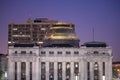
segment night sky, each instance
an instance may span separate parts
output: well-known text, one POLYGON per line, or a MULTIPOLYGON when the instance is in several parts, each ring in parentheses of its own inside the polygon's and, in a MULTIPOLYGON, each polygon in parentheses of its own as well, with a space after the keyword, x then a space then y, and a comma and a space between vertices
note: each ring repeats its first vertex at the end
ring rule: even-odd
POLYGON ((29 18, 46 18, 61 21, 69 23, 74 23, 76 26, 76 32, 81 41, 80 40, 80 45, 84 43, 85 42, 92 41, 92 30, 94 27, 95 39, 96 41, 100 41, 105 42, 110 46, 113 48, 113 60, 116 61, 120 61, 120 0, 0 0, 0 53, 7 53, 7 49, 8 31, 8 24, 11 23, 24 23, 29 18))

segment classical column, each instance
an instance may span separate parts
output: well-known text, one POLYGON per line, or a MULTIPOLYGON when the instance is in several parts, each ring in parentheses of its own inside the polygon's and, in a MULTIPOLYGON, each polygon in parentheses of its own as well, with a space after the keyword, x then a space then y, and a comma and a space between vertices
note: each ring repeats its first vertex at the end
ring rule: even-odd
POLYGON ((41 62, 39 60, 39 80, 41 80, 41 62))
POLYGON ((105 80, 109 80, 109 62, 107 60, 105 63, 105 80))
POLYGON ((21 80, 21 62, 17 62, 17 80, 21 80))
POLYGON ((36 80, 39 80, 39 68, 40 70, 39 65, 39 59, 37 57, 36 62, 36 69, 35 67, 36 71, 35 73, 36 75, 36 80))
POLYGON ((30 80, 30 62, 26 62, 26 80, 30 80))
POLYGON ((84 66, 85 68, 84 64, 84 60, 82 58, 80 62, 81 64, 80 63, 81 68, 80 66, 81 70, 80 68, 81 72, 80 75, 81 73, 81 77, 80 80, 85 80, 84 77, 85 73, 84 75, 84 66))
POLYGON ((65 62, 62 62, 62 76, 63 80, 66 80, 66 69, 65 62))
POLYGON ((71 73, 71 80, 74 80, 75 79, 74 74, 74 62, 72 62, 70 63, 71 73))
POLYGON ((87 80, 88 78, 88 70, 87 65, 87 61, 85 61, 84 64, 84 80, 87 80))
POLYGON ((49 62, 46 62, 46 67, 45 65, 46 69, 46 80, 49 80, 49 62))
POLYGON ((9 58, 8 65, 9 65, 8 69, 9 67, 8 71, 9 69, 8 78, 10 80, 14 80, 14 74, 15 76, 14 71, 15 71, 14 66, 14 62, 12 62, 9 58))
POLYGON ((92 62, 90 62, 90 80, 94 80, 94 65, 93 67, 94 63, 92 62))
POLYGON ((36 80, 35 75, 35 61, 33 61, 32 64, 32 80, 36 80))
POLYGON ((81 73, 82 68, 81 70, 82 67, 81 66, 81 61, 79 61, 79 80, 83 80, 81 78, 82 71, 81 73))
POLYGON ((54 62, 54 80, 57 80, 57 62, 54 62))
POLYGON ((109 75, 109 80, 112 80, 112 59, 110 58, 108 65, 109 69, 108 67, 109 71, 108 69, 109 73, 108 71, 109 74, 108 77, 109 75))

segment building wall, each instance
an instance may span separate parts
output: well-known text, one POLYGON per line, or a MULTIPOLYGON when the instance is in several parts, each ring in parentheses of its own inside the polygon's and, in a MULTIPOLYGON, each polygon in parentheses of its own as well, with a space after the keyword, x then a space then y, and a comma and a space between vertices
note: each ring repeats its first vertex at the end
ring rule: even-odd
MULTIPOLYGON (((55 20, 51 20, 44 18, 39 18, 41 19, 37 18, 39 19, 30 19, 26 22, 28 23, 10 23, 8 26, 8 45, 11 46, 15 44, 16 43, 27 43, 31 42, 32 43, 36 43, 41 46, 42 46, 43 42, 44 36, 50 27, 55 24, 59 22, 55 20)), ((69 24, 67 25, 72 25, 74 28, 74 25, 73 24, 69 24)))
POLYGON ((44 74, 45 76, 45 80, 49 80, 53 75, 55 80, 59 79, 58 78, 58 63, 60 63, 61 61, 62 67, 62 78, 63 80, 67 80, 67 79, 69 76, 70 74, 70 78, 68 80, 75 80, 73 79, 80 80, 95 80, 95 76, 99 77, 98 78, 97 80, 103 80, 103 77, 105 77, 105 80, 112 80, 112 52, 110 47, 98 48, 90 48, 86 47, 74 48, 59 48, 55 47, 49 48, 29 47, 24 48, 18 47, 9 47, 9 53, 8 57, 9 61, 8 63, 9 67, 9 71, 8 76, 9 74, 9 80, 15 80, 15 61, 17 64, 17 71, 16 69, 17 76, 17 80, 21 80, 21 63, 24 62, 26 63, 26 68, 25 72, 26 76, 26 80, 30 80, 30 67, 31 61, 32 63, 32 78, 31 80, 43 80, 42 76, 42 74, 44 78, 44 74), (103 64, 104 62, 105 66, 103 68, 103 64), (75 66, 76 63, 78 63, 76 67, 75 66), (77 69, 78 72, 75 71, 75 69, 77 69), (22 51, 26 51, 27 52, 22 52, 22 51), (88 65, 89 63, 89 67, 88 69, 88 65), (50 65, 53 64, 53 66, 50 65), (42 73, 44 73, 45 70, 45 74, 42 73), (52 68, 49 67, 51 66, 52 68), (52 74, 54 73, 54 75, 52 74), (31 51, 33 52, 30 52, 31 51), (53 70, 53 73, 52 72, 53 70), (98 73, 95 73, 96 72, 98 73))

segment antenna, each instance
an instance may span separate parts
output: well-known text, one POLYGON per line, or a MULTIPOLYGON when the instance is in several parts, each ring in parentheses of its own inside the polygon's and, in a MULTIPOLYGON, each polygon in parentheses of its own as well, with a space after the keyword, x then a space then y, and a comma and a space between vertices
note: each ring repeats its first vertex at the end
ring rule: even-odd
POLYGON ((94 40, 94 26, 92 32, 93 30, 93 42, 94 40))

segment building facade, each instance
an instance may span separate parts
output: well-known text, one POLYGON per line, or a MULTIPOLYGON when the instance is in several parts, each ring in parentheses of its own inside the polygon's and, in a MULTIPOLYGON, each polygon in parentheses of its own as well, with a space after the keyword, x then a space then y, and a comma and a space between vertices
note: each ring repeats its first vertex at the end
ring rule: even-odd
POLYGON ((110 47, 89 47, 83 46, 79 48, 61 48, 53 47, 39 48, 38 46, 35 46, 31 47, 25 47, 27 48, 21 47, 9 47, 9 52, 8 59, 9 59, 8 63, 9 67, 8 75, 9 80, 112 80, 112 52, 110 47))
MULTIPOLYGON (((10 23, 8 26, 8 46, 12 46, 16 43, 35 43, 40 46, 44 45, 43 44, 43 40, 44 36, 48 30, 51 26, 59 23, 62 23, 56 20, 50 20, 46 18, 37 18, 35 19, 27 19, 29 20, 25 23, 10 23)), ((71 26, 75 27, 74 26, 74 24, 70 24, 72 23, 66 25, 71 26)))
POLYGON ((54 25, 50 27, 45 35, 44 34, 43 46, 41 46, 37 45, 32 42, 20 42, 16 43, 13 45, 9 46, 8 51, 8 79, 11 80, 112 80, 112 51, 111 47, 106 44, 107 43, 99 42, 96 41, 84 43, 83 45, 79 46, 79 40, 75 33, 75 28, 70 26, 66 26, 65 24, 56 25, 56 23, 54 27, 54 25))

